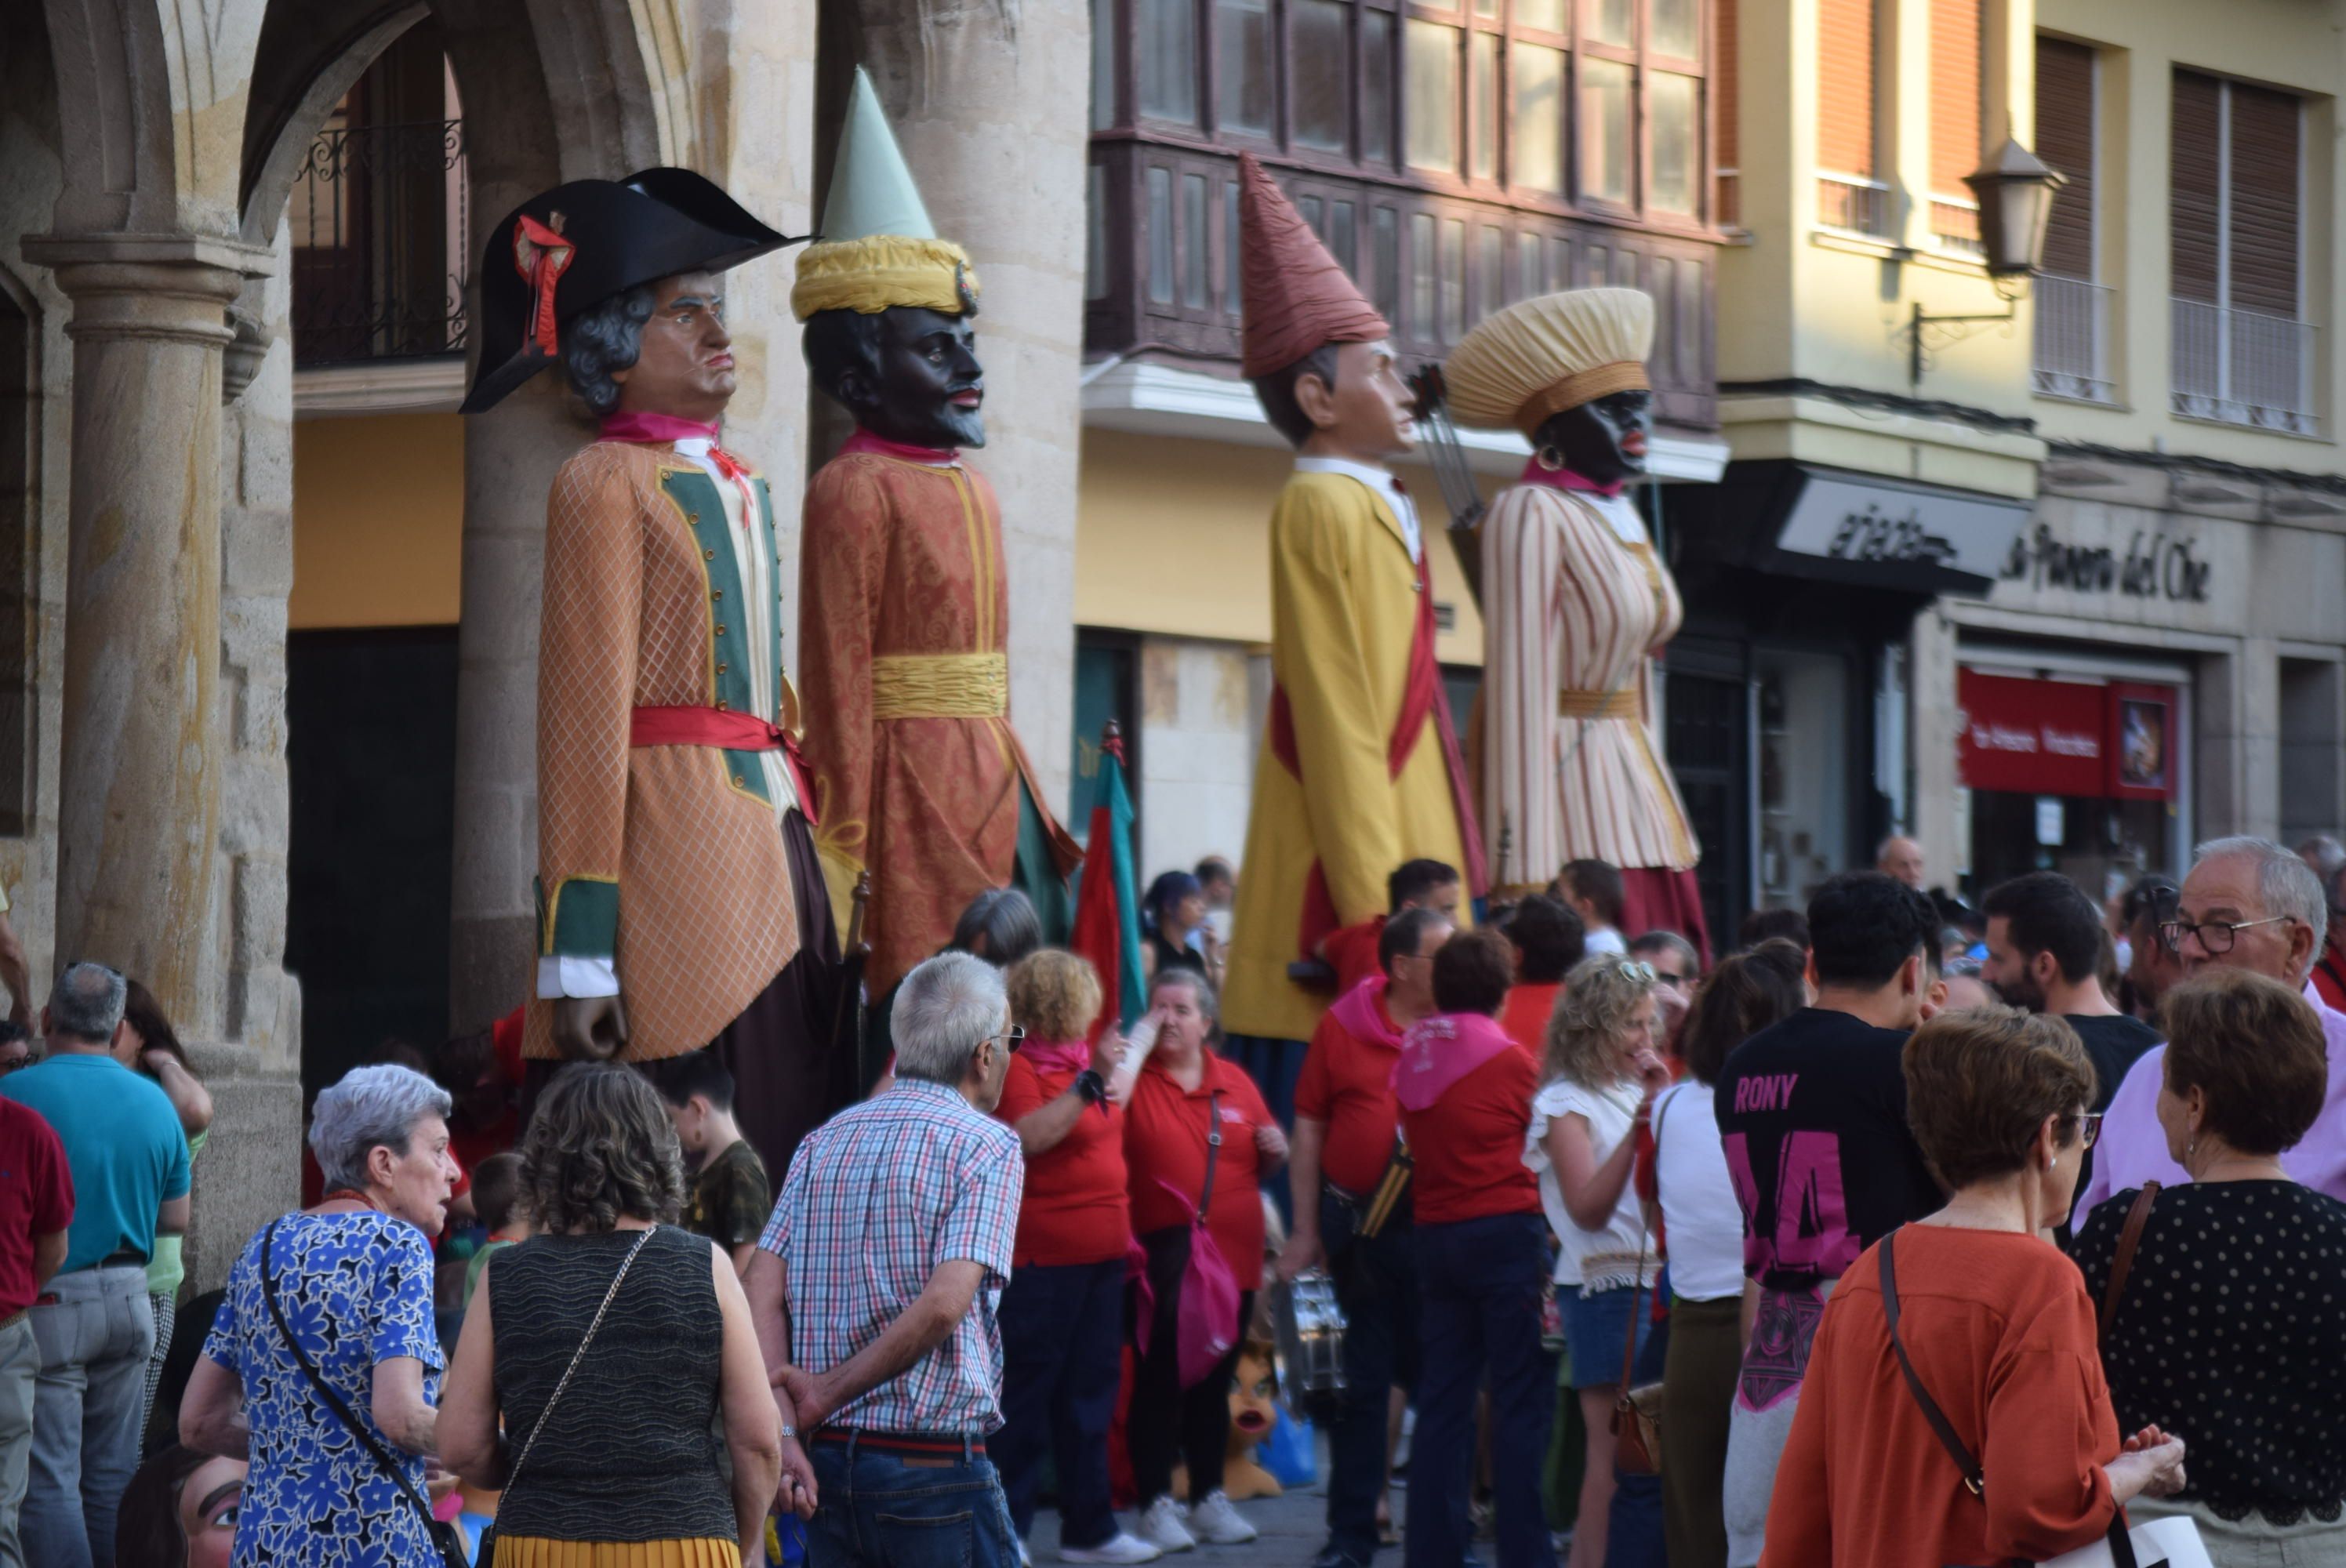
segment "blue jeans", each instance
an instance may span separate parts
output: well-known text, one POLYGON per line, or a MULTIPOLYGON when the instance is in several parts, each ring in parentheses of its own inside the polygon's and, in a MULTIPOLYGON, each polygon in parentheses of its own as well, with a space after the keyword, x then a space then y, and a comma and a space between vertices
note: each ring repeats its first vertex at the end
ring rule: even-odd
POLYGON ((1541 1471, 1554 1415, 1555 1366, 1541 1342, 1542 1292, 1546 1262, 1543 1217, 1518 1214, 1416 1227, 1423 1355, 1411 1466, 1405 1550, 1406 1568, 1459 1568, 1470 1545, 1469 1492, 1476 1446, 1474 1397, 1487 1372, 1490 1400, 1492 1471, 1499 1568, 1553 1568, 1541 1492, 1541 1471))
POLYGON ((998 1314, 1005 1359, 1002 1406, 1005 1424, 992 1441, 1015 1530, 1023 1540, 1033 1525, 1042 1457, 1047 1449, 1055 1460, 1063 1547, 1096 1547, 1117 1532, 1110 1499, 1107 1444, 1119 1384, 1127 1263, 1119 1257, 1091 1264, 1020 1267, 1004 1291, 998 1314))
POLYGON ((1354 1235, 1357 1213, 1353 1207, 1323 1193, 1321 1205, 1321 1234, 1346 1325, 1342 1346, 1343 1392, 1330 1428, 1331 1466, 1327 1515, 1330 1545, 1358 1564, 1369 1564, 1381 1543, 1374 1510, 1384 1479, 1392 1386, 1415 1390, 1419 1376, 1419 1311, 1415 1236, 1404 1204, 1373 1239, 1354 1235))
POLYGON ((28 1486, 20 1518, 26 1558, 42 1568, 107 1568, 114 1563, 117 1512, 120 1497, 138 1464, 146 1371, 156 1328, 143 1265, 79 1270, 56 1277, 48 1287, 56 1301, 34 1306, 28 1312, 41 1363, 36 1379, 28 1486))
MULTIPOLYGON (((1616 1470, 1616 1489, 1610 1508, 1606 1568, 1668 1568, 1664 1498, 1659 1476, 1624 1474, 1616 1470)), ((1667 1318, 1658 1326, 1650 1322, 1651 1298, 1641 1293, 1637 1304, 1642 1319, 1640 1343, 1630 1380, 1633 1387, 1660 1381, 1666 1362, 1671 1324, 1667 1318)), ((1667 1298, 1668 1292, 1666 1272, 1660 1292, 1667 1298)))
POLYGON ((874 1449, 850 1439, 847 1442, 818 1441, 811 1452, 821 1503, 807 1531, 810 1568, 1016 1568, 1020 1556, 998 1475, 990 1459, 974 1452, 960 1458, 912 1458, 874 1449))

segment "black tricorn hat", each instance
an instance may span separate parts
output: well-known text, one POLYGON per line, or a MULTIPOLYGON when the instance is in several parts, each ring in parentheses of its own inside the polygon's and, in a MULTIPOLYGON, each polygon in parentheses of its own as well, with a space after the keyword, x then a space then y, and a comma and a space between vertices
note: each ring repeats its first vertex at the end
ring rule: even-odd
POLYGON ((491 234, 482 262, 478 334, 480 351, 473 385, 459 412, 483 412, 558 358, 557 331, 576 316, 617 293, 688 270, 722 271, 807 238, 787 237, 759 221, 713 182, 688 169, 654 167, 617 181, 588 179, 569 182, 536 196, 507 215, 491 234))

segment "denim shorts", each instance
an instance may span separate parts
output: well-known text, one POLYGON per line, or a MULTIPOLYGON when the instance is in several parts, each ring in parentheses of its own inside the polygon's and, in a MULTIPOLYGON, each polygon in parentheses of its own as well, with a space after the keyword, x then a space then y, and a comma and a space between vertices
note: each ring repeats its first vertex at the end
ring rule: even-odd
POLYGON ((1650 1330, 1647 1292, 1619 1286, 1587 1294, 1581 1286, 1556 1286, 1569 1360, 1569 1385, 1575 1390, 1619 1383, 1633 1304, 1641 1312, 1637 1333, 1640 1349, 1650 1330))

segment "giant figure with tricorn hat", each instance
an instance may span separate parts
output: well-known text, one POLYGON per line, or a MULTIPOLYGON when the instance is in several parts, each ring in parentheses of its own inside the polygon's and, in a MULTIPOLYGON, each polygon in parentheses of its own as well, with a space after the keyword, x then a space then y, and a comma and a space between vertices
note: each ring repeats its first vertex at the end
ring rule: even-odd
POLYGON ((743 1132, 778 1176, 801 1136, 853 1095, 852 1065, 833 1048, 839 947, 809 828, 811 790, 798 754, 800 706, 782 668, 780 627, 788 599, 767 482, 721 442, 721 423, 737 378, 722 282, 727 270, 794 242, 760 222, 700 175, 655 168, 618 180, 574 180, 524 202, 492 234, 482 275, 480 365, 463 412, 479 413, 556 361, 599 430, 558 472, 547 504, 538 667, 538 942, 523 1049, 538 1078, 561 1060, 615 1059, 651 1065, 706 1048, 733 1073, 743 1132))
POLYGON ((1241 156, 1239 209, 1243 302, 1242 366, 1269 419, 1299 453, 1270 516, 1273 686, 1265 743, 1258 759, 1222 1017, 1231 1033, 1260 1039, 1240 1050, 1279 1111, 1286 1109, 1303 1047, 1331 996, 1290 974, 1326 960, 1329 939, 1384 914, 1389 874, 1407 860, 1430 858, 1460 869, 1474 892, 1483 891, 1481 841, 1438 663, 1426 542, 1413 502, 1385 464, 1415 444, 1412 397, 1398 373, 1388 326, 1251 156, 1241 156))
POLYGON ((1605 860, 1623 871, 1627 931, 1677 930, 1708 955, 1704 914, 1693 871, 1699 850, 1653 729, 1652 660, 1682 623, 1683 606, 1667 565, 1659 558, 1627 489, 1646 473, 1652 394, 1644 361, 1654 337, 1654 301, 1638 290, 1606 288, 1557 292, 1515 303, 1475 325, 1444 365, 1450 410, 1462 423, 1518 429, 1535 448, 1519 481, 1499 494, 1480 525, 1485 659, 1482 705, 1484 821, 1496 841, 1494 878, 1503 891, 1543 890, 1573 860, 1605 860))
POLYGON ((1080 853, 1045 803, 1031 763, 1009 720, 1008 585, 999 508, 993 488, 963 454, 984 444, 984 375, 974 344, 979 280, 960 246, 938 238, 864 72, 857 70, 818 239, 801 258, 792 300, 813 382, 854 418, 856 432, 809 483, 801 545, 800 644, 809 709, 821 716, 824 741, 812 759, 820 853, 840 911, 861 873, 872 879, 864 933, 871 948, 867 983, 875 1000, 949 939, 961 910, 985 889, 1018 886, 1035 901, 1049 942, 1066 932, 1066 878, 1080 853))

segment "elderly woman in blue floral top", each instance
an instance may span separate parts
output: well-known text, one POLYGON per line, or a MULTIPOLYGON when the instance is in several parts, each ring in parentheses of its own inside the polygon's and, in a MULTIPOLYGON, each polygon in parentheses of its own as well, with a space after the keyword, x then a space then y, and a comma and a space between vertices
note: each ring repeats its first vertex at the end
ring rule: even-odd
POLYGON ((251 1241, 232 1268, 220 1310, 184 1397, 179 1432, 189 1447, 250 1462, 232 1559, 238 1568, 299 1562, 308 1568, 418 1568, 437 1562, 425 1509, 426 1458, 435 1452, 436 1404, 444 1359, 434 1329, 432 1238, 442 1229, 457 1168, 448 1154, 450 1097, 424 1076, 395 1064, 360 1067, 317 1097, 310 1139, 331 1191, 319 1207, 276 1220, 251 1241), (402 1473, 399 1485, 311 1382, 304 1359, 402 1473), (272 1314, 263 1277, 277 1297, 272 1314))

